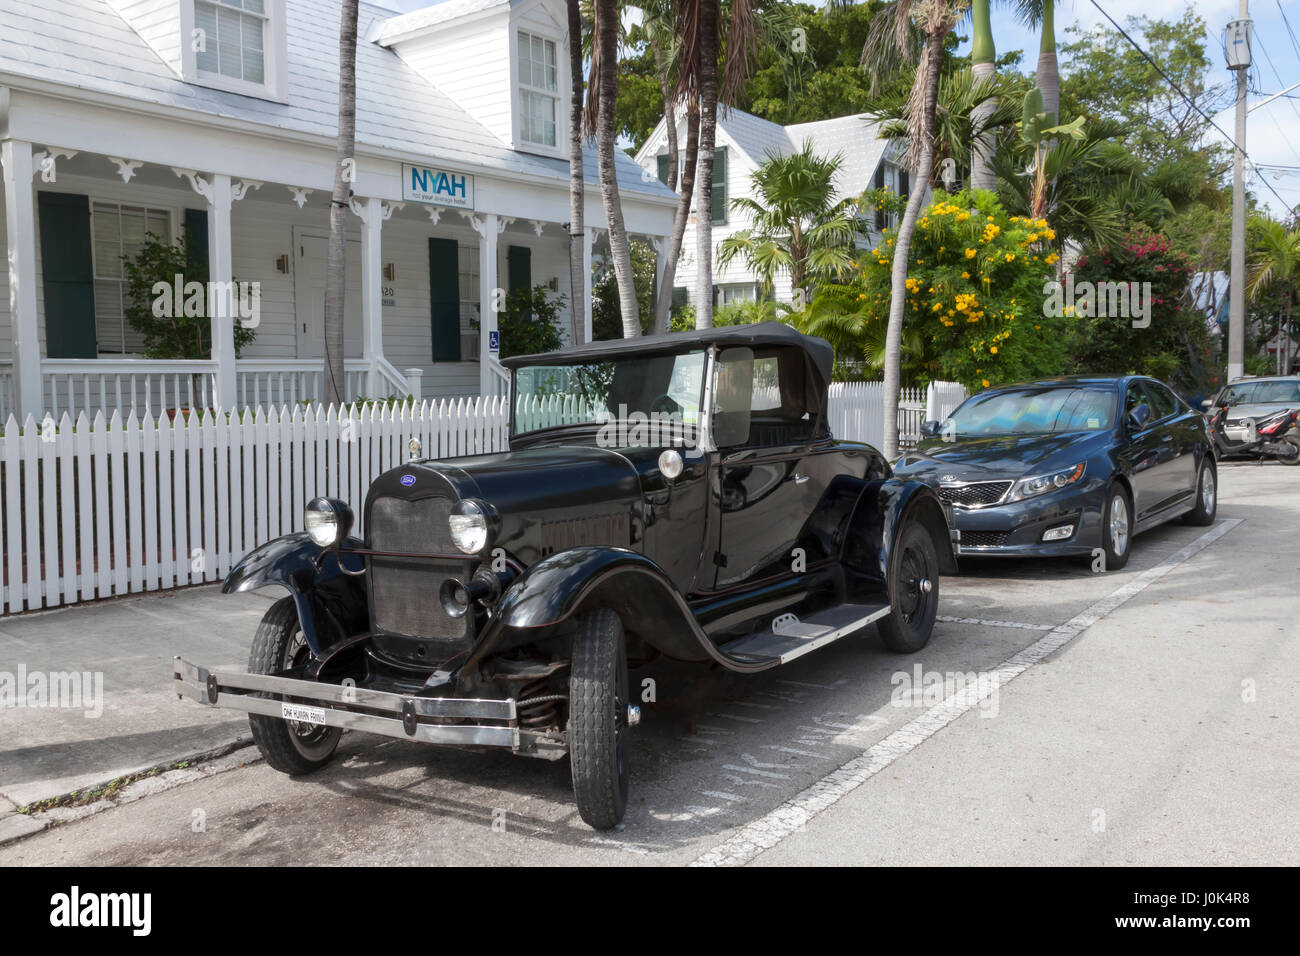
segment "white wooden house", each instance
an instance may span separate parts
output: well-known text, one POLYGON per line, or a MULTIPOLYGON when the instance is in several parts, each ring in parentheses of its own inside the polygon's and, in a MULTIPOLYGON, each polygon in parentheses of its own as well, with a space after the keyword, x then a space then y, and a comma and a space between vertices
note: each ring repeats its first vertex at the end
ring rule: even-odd
MULTIPOLYGON (((339 4, 333 0, 0 0, 0 158, 3 162, 0 317, 0 412, 29 414, 127 406, 204 404, 223 407, 320 396, 328 211, 336 161, 339 4), (260 283, 256 338, 235 357, 231 317, 217 319, 211 361, 159 362, 140 359, 140 337, 123 319, 122 256, 137 250, 147 231, 173 239, 186 227, 205 242, 212 281, 260 283)), ((357 57, 356 143, 347 273, 346 390, 350 396, 480 394, 501 389, 494 335, 480 335, 472 323, 497 288, 545 284, 568 302, 591 291, 569 288, 567 41, 565 0, 446 0, 404 15, 362 2, 357 57)), ((617 160, 628 231, 657 240, 670 232, 675 197, 624 155, 617 160)), ((588 156, 585 248, 588 258, 604 226, 594 156, 588 156)), ((496 315, 488 309, 482 330, 493 331, 496 315)))
MULTIPOLYGON (((903 167, 901 143, 880 138, 867 113, 820 121, 784 126, 731 107, 718 113, 712 194, 712 235, 714 246, 713 295, 715 305, 755 300, 761 292, 757 275, 739 257, 720 270, 716 263, 716 247, 727 237, 750 226, 749 218, 730 208, 730 200, 742 196, 754 197, 751 176, 768 156, 795 153, 811 140, 815 154, 827 159, 839 155, 843 162, 835 178, 836 198, 857 197, 870 187, 885 188, 906 196, 909 189, 908 174, 903 167)), ((675 273, 674 302, 697 301, 697 264, 694 222, 699 210, 693 208, 684 239, 682 256, 675 273)), ((640 165, 666 183, 668 158, 666 125, 663 118, 635 156, 640 165)), ((861 244, 877 241, 884 219, 873 215, 864 218, 861 244)), ((792 302, 790 278, 787 272, 777 276, 773 293, 777 302, 792 302)), ((682 118, 678 134, 678 144, 685 144, 685 122, 682 118)))

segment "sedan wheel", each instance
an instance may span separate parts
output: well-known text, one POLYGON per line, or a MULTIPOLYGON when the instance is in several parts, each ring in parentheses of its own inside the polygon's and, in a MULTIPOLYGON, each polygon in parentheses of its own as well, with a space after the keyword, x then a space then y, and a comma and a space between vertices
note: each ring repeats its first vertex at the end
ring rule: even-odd
POLYGON ((1196 493, 1196 502, 1194 508, 1184 516, 1185 523, 1197 526, 1208 526, 1214 522, 1217 509, 1217 474, 1213 461, 1207 457, 1200 468, 1196 493))
POLYGON ((1103 516, 1102 543, 1105 556, 1105 570, 1118 570, 1124 567, 1128 560, 1131 540, 1131 523, 1129 497, 1121 485, 1112 485, 1108 491, 1106 508, 1103 516))

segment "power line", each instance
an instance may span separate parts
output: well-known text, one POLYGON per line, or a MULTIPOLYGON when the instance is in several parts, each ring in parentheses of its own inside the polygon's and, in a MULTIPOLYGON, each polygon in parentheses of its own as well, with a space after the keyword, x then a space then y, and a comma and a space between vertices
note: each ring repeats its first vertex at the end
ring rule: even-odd
POLYGON ((1282 6, 1280 0, 1276 0, 1279 12, 1282 17, 1286 30, 1290 38, 1292 45, 1295 50, 1298 58, 1300 55, 1300 41, 1297 37, 1282 6))
MULTIPOLYGON (((1096 0, 1089 0, 1114 27, 1125 40, 1152 66, 1174 91, 1178 93, 1187 104, 1226 139, 1231 146, 1242 154, 1244 160, 1249 160, 1249 154, 1198 105, 1192 100, 1164 70, 1113 18, 1096 0)), ((1262 180, 1288 213, 1292 207, 1266 180, 1262 180)))

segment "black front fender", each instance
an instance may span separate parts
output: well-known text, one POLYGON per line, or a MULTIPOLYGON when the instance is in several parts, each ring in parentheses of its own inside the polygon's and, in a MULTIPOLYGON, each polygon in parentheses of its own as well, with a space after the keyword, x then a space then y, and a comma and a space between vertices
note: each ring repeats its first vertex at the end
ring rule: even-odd
POLYGON ((594 607, 608 607, 619 613, 626 631, 670 658, 687 661, 716 662, 734 671, 758 671, 771 665, 735 661, 718 650, 697 622, 687 602, 658 564, 640 553, 620 548, 587 546, 553 554, 531 566, 505 593, 490 624, 464 666, 471 671, 494 654, 543 639, 575 615, 594 607))
MULTIPOLYGON (((368 623, 368 599, 363 577, 346 574, 340 567, 340 552, 332 549, 321 558, 322 549, 304 532, 274 539, 248 553, 232 569, 221 586, 223 593, 244 592, 274 585, 285 588, 294 600, 304 637, 315 654, 339 640, 364 630, 368 623)), ((343 567, 355 572, 364 568, 360 555, 343 554, 343 567)), ((360 539, 348 538, 344 543, 347 548, 364 548, 360 539)))
POLYGON ((932 487, 924 482, 913 479, 890 478, 870 481, 865 484, 852 518, 844 552, 845 568, 855 576, 877 584, 886 594, 885 584, 894 547, 907 524, 915 520, 927 529, 934 544, 941 573, 952 574, 958 572, 949 523, 944 507, 932 487))

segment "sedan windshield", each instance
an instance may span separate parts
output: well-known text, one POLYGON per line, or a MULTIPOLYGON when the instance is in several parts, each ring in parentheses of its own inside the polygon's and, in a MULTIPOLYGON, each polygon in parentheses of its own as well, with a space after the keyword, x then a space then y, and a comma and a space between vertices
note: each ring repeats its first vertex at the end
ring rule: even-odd
POLYGON ((699 423, 706 353, 702 350, 682 354, 659 356, 631 356, 591 362, 523 367, 516 372, 515 436, 575 424, 612 424, 620 427, 601 430, 611 445, 669 444, 694 440, 699 423))
POLYGON ((1002 391, 974 397, 958 408, 943 426, 941 433, 946 436, 963 437, 1046 434, 1084 430, 1101 431, 1112 427, 1116 402, 1115 393, 1106 388, 1036 387, 1002 391))
POLYGON ((1224 391, 1221 403, 1229 405, 1264 404, 1300 404, 1300 382, 1293 380, 1274 380, 1233 384, 1224 391))

